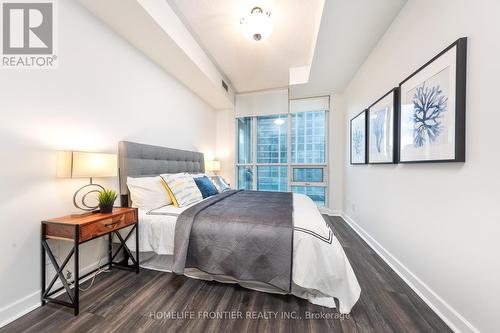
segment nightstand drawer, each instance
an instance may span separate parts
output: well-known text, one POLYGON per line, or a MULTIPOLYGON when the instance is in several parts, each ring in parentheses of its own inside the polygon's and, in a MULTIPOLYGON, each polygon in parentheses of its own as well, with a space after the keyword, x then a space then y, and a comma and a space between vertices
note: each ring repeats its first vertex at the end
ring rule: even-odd
POLYGON ((134 211, 132 211, 125 214, 109 217, 111 218, 101 220, 94 223, 89 224, 81 226, 80 235, 80 241, 84 241, 98 237, 109 233, 112 231, 120 229, 132 224, 136 223, 136 215, 134 211))

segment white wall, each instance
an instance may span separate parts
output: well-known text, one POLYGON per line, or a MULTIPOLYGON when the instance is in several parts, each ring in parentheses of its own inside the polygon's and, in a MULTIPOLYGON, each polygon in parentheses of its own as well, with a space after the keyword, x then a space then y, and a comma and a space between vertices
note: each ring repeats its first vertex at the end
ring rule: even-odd
POLYGON ((330 213, 338 214, 343 211, 344 195, 344 168, 345 162, 344 125, 346 116, 345 113, 345 101, 342 95, 338 94, 330 96, 329 126, 328 130, 329 150, 328 156, 329 161, 329 208, 330 213))
MULTIPOLYGON (((39 239, 40 223, 42 219, 70 213, 74 210, 71 200, 73 192, 88 180, 55 179, 55 150, 70 149, 109 152, 116 152, 118 140, 128 140, 177 148, 202 151, 213 157, 216 144, 215 111, 101 23, 75 1, 58 1, 58 15, 59 67, 54 70, 23 71, 19 70, 1 71, 0 76, 0 134, 1 140, 0 161, 0 216, 3 238, 0 246, 0 325, 38 303, 40 284, 39 239)), ((81 253, 81 268, 86 267, 94 263, 103 250, 102 242, 94 241, 86 244, 81 253)), ((96 180, 105 185, 117 188, 117 179, 96 180)))
POLYGON ((410 0, 349 85, 344 94, 348 115, 345 121, 345 138, 348 145, 348 119, 361 111, 458 38, 464 36, 469 36, 467 100, 467 162, 463 164, 426 164, 374 166, 349 166, 346 149, 345 214, 378 243, 379 249, 395 256, 390 259, 438 310, 458 330, 469 331, 475 328, 485 332, 498 332, 498 297, 500 293, 500 241, 500 211, 498 207, 500 196, 498 133, 500 118, 498 100, 498 80, 500 73, 500 3, 496 0, 410 0))
POLYGON ((236 122, 234 109, 228 109, 224 110, 218 110, 216 115, 217 127, 217 147, 216 156, 221 162, 221 169, 219 173, 227 182, 229 182, 232 188, 236 188, 237 185, 235 163, 236 165, 236 122))

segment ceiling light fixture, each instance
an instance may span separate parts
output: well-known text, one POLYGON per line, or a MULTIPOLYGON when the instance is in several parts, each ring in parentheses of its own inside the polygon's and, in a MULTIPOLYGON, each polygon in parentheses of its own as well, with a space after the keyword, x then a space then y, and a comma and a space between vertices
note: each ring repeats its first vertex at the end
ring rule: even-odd
POLYGON ((251 11, 250 15, 243 17, 240 21, 242 28, 243 34, 250 40, 254 42, 260 42, 266 39, 271 34, 272 30, 271 11, 264 12, 261 7, 254 7, 251 11))

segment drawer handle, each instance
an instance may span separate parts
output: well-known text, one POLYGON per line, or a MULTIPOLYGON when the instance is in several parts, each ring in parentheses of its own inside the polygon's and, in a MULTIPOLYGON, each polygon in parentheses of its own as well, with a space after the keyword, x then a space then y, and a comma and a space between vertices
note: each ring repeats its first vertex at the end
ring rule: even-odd
POLYGON ((122 220, 110 223, 103 225, 106 227, 112 227, 117 224, 121 222, 121 221, 122 220))

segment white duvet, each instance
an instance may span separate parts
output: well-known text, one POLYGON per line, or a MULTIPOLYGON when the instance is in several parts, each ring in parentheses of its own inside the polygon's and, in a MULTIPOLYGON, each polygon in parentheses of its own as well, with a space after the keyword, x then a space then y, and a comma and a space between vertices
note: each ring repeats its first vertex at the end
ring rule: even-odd
MULTIPOLYGON (((309 197, 301 194, 293 194, 293 202, 294 210, 293 215, 294 223, 292 289, 292 294, 310 301, 311 303, 331 308, 335 307, 335 297, 339 302, 339 313, 349 313, 359 298, 361 290, 350 264, 341 246, 314 203, 309 197)), ((174 252, 174 245, 175 227, 177 216, 189 207, 179 208, 170 205, 151 211, 140 211, 139 246, 141 252, 148 252, 163 256, 172 256, 174 252)), ((191 271, 188 275, 196 278, 213 279, 223 282, 236 282, 245 287, 273 292, 272 288, 264 288, 254 283, 234 280, 230 277, 218 278, 191 271)), ((133 234, 127 242, 127 244, 131 250, 135 250, 135 240, 133 234)), ((168 266, 161 270, 169 270, 168 266)))

